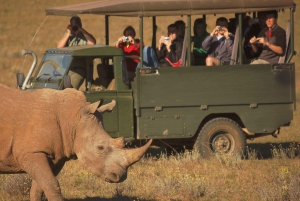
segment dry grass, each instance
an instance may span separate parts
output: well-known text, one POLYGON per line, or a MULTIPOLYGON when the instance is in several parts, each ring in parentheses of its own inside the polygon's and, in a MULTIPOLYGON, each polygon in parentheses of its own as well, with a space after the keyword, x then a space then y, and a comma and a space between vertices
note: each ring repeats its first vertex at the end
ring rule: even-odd
MULTIPOLYGON (((129 168, 128 179, 120 184, 109 184, 101 181, 93 175, 83 170, 77 161, 68 162, 58 177, 64 197, 69 201, 120 200, 252 200, 300 200, 300 165, 299 160, 300 124, 300 116, 296 111, 295 118, 290 127, 283 128, 278 138, 268 137, 260 138, 248 142, 248 159, 243 160, 239 157, 233 156, 226 158, 217 158, 211 161, 204 160, 195 153, 187 153, 177 156, 168 157, 163 154, 156 157, 147 157, 129 168)), ((16 88, 16 73, 21 71, 26 74, 31 64, 31 57, 25 58, 21 54, 21 49, 28 48, 36 52, 40 60, 46 48, 54 47, 65 31, 69 18, 50 16, 45 20, 45 8, 75 3, 88 2, 88 0, 42 1, 31 0, 27 1, 20 1, 14 0, 6 1, 2 0, 0 6, 0 68, 1 72, 0 83, 16 88), (36 35, 36 30, 43 24, 36 35)), ((0 175, 0 201, 21 200, 29 200, 28 192, 30 178, 24 175, 0 175)), ((96 15, 82 16, 83 26, 94 35, 97 40, 97 44, 104 44, 104 18, 96 15)), ((123 28, 130 24, 138 29, 138 19, 112 18, 110 22, 111 31, 110 38, 110 45, 121 35, 123 28)), ((295 45, 296 51, 300 52, 299 46, 300 24, 300 14, 298 10, 295 15, 295 45)), ((158 18, 158 36, 165 34, 165 26, 181 17, 175 18, 158 18)), ((151 45, 151 38, 146 30, 150 30, 151 19, 145 19, 145 45, 151 45)), ((217 16, 208 16, 208 30, 210 31, 217 16)), ((291 60, 296 63, 296 70, 297 78, 300 77, 297 64, 300 60, 299 54, 291 60)), ((283 27, 289 12, 287 11, 285 15, 281 15, 279 23, 283 27)), ((297 87, 298 99, 300 90, 299 81, 297 87)), ((295 0, 295 4, 299 4, 300 0, 295 0)))
MULTIPOLYGON (((271 160, 258 160, 258 156, 252 153, 252 158, 245 160, 238 156, 232 156, 220 159, 218 158, 209 161, 201 158, 197 153, 191 152, 186 152, 180 155, 167 157, 164 153, 157 157, 150 157, 149 155, 131 167, 128 172, 128 178, 125 182, 118 184, 112 184, 106 183, 100 180, 92 174, 83 170, 81 165, 76 161, 68 162, 58 177, 62 190, 64 198, 70 201, 85 200, 89 201, 104 200, 198 200, 251 200, 255 201, 264 200, 289 200, 291 201, 300 199, 300 181, 299 144, 294 144, 292 150, 283 148, 273 149, 268 151, 279 153, 274 155, 271 160)), ((0 176, 1 186, 5 186, 0 189, 2 200, 29 200, 28 194, 21 192, 28 192, 18 182, 23 180, 13 175, 0 176), (15 196, 11 196, 11 186, 7 184, 7 180, 11 182, 14 178, 16 183, 14 192, 15 196)))

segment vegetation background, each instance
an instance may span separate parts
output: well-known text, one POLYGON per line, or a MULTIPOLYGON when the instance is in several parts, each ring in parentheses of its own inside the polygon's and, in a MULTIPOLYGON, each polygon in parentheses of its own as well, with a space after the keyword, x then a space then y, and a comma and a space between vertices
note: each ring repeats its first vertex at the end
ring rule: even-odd
MULTIPOLYGON (((58 178, 61 185, 64 197, 69 201, 86 200, 90 201, 95 200, 300 200, 300 163, 299 158, 300 126, 299 122, 300 118, 296 111, 295 118, 290 127, 283 128, 278 138, 269 137, 259 138, 248 142, 248 160, 243 160, 235 156, 229 156, 225 158, 218 157, 211 161, 202 160, 197 153, 186 153, 176 156, 169 157, 154 149, 150 155, 130 168, 128 178, 123 184, 108 184, 99 180, 89 173, 85 171, 77 161, 67 163, 58 178)), ((27 74, 32 62, 32 58, 21 54, 21 49, 30 49, 35 51, 40 61, 46 49, 53 47, 64 34, 70 18, 65 16, 45 16, 45 8, 87 2, 93 0, 29 0, 25 1, 13 0, 8 1, 0 0, 0 83, 15 88, 16 84, 16 73, 21 72, 27 74)), ((28 191, 30 180, 26 175, 0 175, 0 200, 29 200, 28 191)), ((105 44, 104 17, 96 15, 81 15, 83 27, 95 36, 98 44, 105 44)), ((134 25, 138 34, 138 18, 132 18, 110 17, 110 44, 114 43, 122 34, 124 28, 128 25, 134 25)), ((186 21, 186 17, 157 17, 158 28, 157 37, 165 35, 167 25, 179 19, 186 21)), ((300 28, 300 12, 296 9, 295 16, 295 51, 300 52, 299 42, 300 28)), ((146 45, 151 45, 151 18, 144 18, 144 36, 146 45)), ((299 80, 300 76, 299 66, 300 54, 293 57, 292 62, 296 62, 297 102, 299 106, 300 84, 299 80)), ((288 9, 284 13, 280 11, 279 20, 279 25, 285 28, 290 15, 288 9)), ((210 33, 214 26, 216 18, 222 15, 207 15, 207 21, 208 25, 207 29, 210 33)), ((224 16, 232 19, 233 15, 225 15, 224 16)), ((299 6, 300 0, 293 0, 299 6)), ((193 16, 192 21, 197 18, 202 16, 193 16)))

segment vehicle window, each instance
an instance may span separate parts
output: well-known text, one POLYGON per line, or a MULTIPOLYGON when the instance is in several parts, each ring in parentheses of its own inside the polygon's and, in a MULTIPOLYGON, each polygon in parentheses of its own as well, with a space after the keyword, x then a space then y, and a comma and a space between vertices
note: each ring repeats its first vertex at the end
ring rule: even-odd
POLYGON ((41 61, 41 66, 39 71, 37 75, 37 79, 47 79, 51 78, 51 80, 54 80, 61 79, 65 73, 66 69, 70 63, 71 59, 71 55, 65 55, 51 54, 47 54, 43 59, 42 63, 41 61))

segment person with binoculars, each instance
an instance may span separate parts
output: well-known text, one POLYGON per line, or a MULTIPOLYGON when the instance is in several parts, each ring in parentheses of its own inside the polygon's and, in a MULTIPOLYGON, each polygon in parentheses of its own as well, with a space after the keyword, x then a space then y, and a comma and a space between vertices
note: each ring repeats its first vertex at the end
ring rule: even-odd
POLYGON ((228 21, 225 17, 221 17, 216 20, 216 26, 212 32, 205 39, 202 43, 202 48, 207 51, 208 55, 206 59, 206 66, 228 65, 230 62, 232 52, 232 48, 234 40, 234 35, 229 32, 228 29, 228 21))
MULTIPOLYGON (((57 48, 61 48, 70 46, 91 45, 95 45, 96 41, 94 37, 84 29, 82 27, 82 23, 80 17, 76 16, 72 16, 70 20, 70 24, 67 27, 67 31, 61 40, 57 43, 57 48)), ((72 69, 71 67, 68 73, 68 74, 71 78, 71 84, 73 88, 78 89, 79 89, 84 82, 84 80, 86 77, 87 72, 87 68, 91 68, 93 64, 93 61, 88 61, 89 65, 88 67, 86 64, 86 60, 81 58, 74 58, 72 62, 73 62, 72 69)))
POLYGON ((58 42, 57 47, 58 48, 60 48, 70 46, 89 45, 95 45, 96 43, 96 39, 88 32, 83 28, 82 27, 82 23, 80 17, 76 16, 74 16, 70 19, 70 23, 67 27, 67 31, 64 35, 62 39, 58 42))

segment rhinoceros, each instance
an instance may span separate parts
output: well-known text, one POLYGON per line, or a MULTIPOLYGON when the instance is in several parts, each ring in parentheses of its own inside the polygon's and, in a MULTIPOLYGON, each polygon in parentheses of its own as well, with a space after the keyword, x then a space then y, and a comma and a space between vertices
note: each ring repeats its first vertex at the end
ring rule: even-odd
POLYGON ((125 149, 125 143, 124 138, 112 138, 107 134, 102 125, 101 114, 103 110, 110 109, 114 106, 114 102, 104 105, 99 108, 99 101, 92 104, 87 101, 83 93, 74 89, 57 90, 47 89, 41 89, 33 91, 22 91, 17 89, 13 89, 0 84, 0 89, 1 93, 0 100, 0 174, 19 173, 27 173, 32 179, 32 186, 30 192, 30 200, 42 200, 43 191, 49 201, 63 200, 59 184, 56 177, 64 165, 67 160, 78 159, 86 169, 108 182, 121 182, 126 179, 128 167, 138 161, 144 154, 151 144, 152 140, 150 140, 143 146, 139 148, 125 149))

